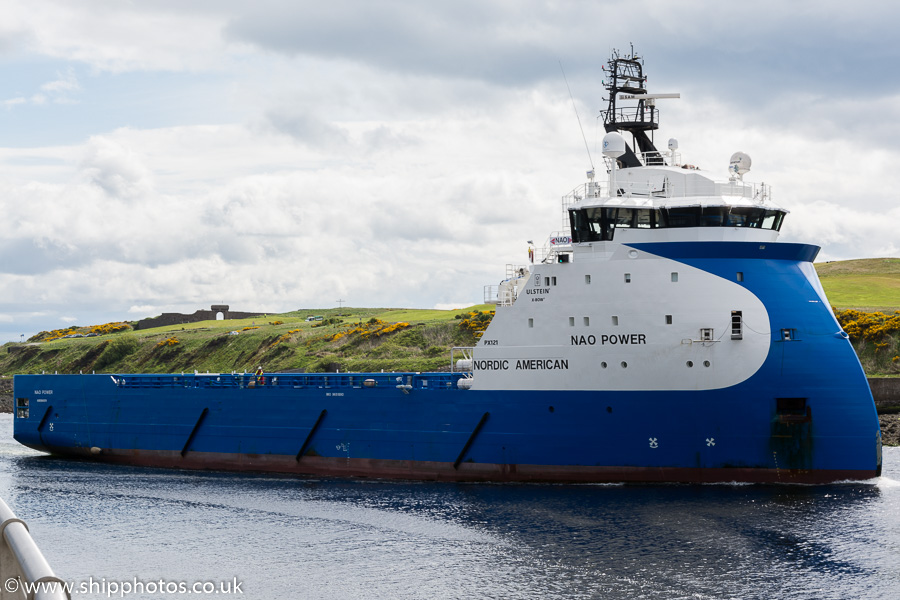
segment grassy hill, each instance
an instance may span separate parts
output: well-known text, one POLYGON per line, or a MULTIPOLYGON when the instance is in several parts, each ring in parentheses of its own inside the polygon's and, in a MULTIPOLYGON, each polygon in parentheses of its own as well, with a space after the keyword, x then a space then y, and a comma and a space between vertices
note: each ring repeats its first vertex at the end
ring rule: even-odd
POLYGON ((815 264, 819 276, 831 304, 838 309, 852 309, 870 311, 893 312, 900 309, 900 258, 878 258, 828 262, 815 264))
MULTIPOLYGON (((135 331, 130 329, 88 337, 60 338, 22 344, 8 343, 0 353, 0 374, 55 372, 66 373, 95 372, 252 372, 260 365, 267 371, 300 370, 310 372, 334 371, 443 370, 449 368, 451 348, 455 346, 473 346, 487 315, 474 319, 492 307, 482 305, 453 311, 401 309, 312 309, 241 320, 207 321, 135 331), (306 318, 313 315, 323 316, 323 321, 307 322, 306 318)), ((85 328, 72 331, 44 332, 43 338, 52 338, 65 333, 85 334, 101 327, 85 328)))

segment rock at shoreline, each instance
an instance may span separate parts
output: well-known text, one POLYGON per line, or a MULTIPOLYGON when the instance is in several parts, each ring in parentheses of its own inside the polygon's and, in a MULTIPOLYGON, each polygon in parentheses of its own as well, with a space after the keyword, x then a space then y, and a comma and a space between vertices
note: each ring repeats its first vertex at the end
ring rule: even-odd
POLYGON ((891 414, 880 414, 879 418, 882 434, 882 443, 886 446, 900 446, 900 414, 895 413, 891 414))
POLYGON ((13 381, 12 377, 0 377, 0 413, 9 413, 13 412, 13 381))

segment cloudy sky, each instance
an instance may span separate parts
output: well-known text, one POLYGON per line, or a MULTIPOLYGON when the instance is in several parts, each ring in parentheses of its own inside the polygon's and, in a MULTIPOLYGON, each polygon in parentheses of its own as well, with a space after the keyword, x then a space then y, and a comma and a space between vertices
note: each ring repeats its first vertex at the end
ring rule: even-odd
POLYGON ((791 211, 781 239, 821 244, 820 260, 900 255, 900 47, 895 30, 900 9, 886 2, 814 0, 738 3, 716 0, 450 1, 154 0, 3 0, 0 46, 0 342, 71 324, 85 325, 229 303, 236 310, 286 311, 303 307, 358 306, 439 307, 480 303, 483 285, 499 282, 508 263, 523 263, 528 238, 540 243, 561 226, 560 197, 582 182, 590 163, 559 63, 566 73, 595 164, 599 164, 597 115, 604 106, 601 68, 612 48, 634 49, 646 59, 650 92, 681 92, 681 100, 661 101, 662 125, 657 141, 677 137, 684 159, 725 178, 729 156, 739 149, 753 156, 752 180, 773 184, 775 202, 791 211))

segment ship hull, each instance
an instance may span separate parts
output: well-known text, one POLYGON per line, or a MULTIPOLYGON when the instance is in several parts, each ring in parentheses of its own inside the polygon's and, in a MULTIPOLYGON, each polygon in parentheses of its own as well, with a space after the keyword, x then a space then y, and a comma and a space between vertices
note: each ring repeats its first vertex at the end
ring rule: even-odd
MULTIPOLYGON (((452 463, 318 457, 304 459, 301 465, 292 457, 273 455, 217 453, 196 453, 184 458, 177 452, 143 451, 114 451, 106 452, 102 457, 90 457, 106 463, 146 467, 286 474, 307 477, 338 477, 460 482, 533 483, 724 483, 822 484, 849 481, 866 481, 880 476, 879 470, 827 470, 744 468, 708 468, 528 465, 516 464, 465 464, 454 470, 452 463)), ((72 453, 72 449, 60 449, 54 454, 87 457, 86 453, 72 453)))
POLYGON ((754 379, 729 389, 697 392, 495 391, 461 390, 455 384, 460 375, 432 373, 408 374, 270 375, 266 385, 258 385, 248 376, 177 376, 37 375, 16 376, 15 439, 28 446, 50 453, 112 463, 163 467, 285 473, 306 476, 345 476, 451 481, 548 482, 724 482, 817 483, 874 478, 880 474, 880 434, 872 400, 858 402, 860 391, 853 383, 805 390, 812 399, 805 413, 761 399, 775 392, 754 379))
POLYGON ((167 467, 291 473, 308 476, 342 476, 465 481, 604 482, 723 482, 815 483, 870 479, 881 474, 881 444, 878 417, 864 372, 847 337, 833 316, 811 262, 819 248, 807 245, 691 242, 623 246, 602 264, 588 257, 560 265, 537 265, 525 291, 536 289, 538 275, 557 272, 560 282, 575 282, 567 291, 554 285, 499 311, 475 351, 472 373, 272 374, 260 379, 245 374, 181 375, 16 375, 15 380, 15 439, 38 450, 108 462, 167 467), (705 327, 716 334, 707 339, 697 336, 705 327), (740 310, 737 333, 732 316, 740 310))

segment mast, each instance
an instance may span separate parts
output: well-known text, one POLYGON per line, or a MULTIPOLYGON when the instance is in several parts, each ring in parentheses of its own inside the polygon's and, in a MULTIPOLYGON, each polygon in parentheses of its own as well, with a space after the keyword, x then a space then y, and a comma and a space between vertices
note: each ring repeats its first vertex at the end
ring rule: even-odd
POLYGON ((658 129, 658 111, 655 106, 655 100, 659 98, 678 98, 680 94, 648 94, 646 87, 646 77, 643 73, 643 59, 635 55, 632 48, 631 54, 623 58, 616 49, 607 63, 604 83, 609 95, 607 110, 602 112, 606 132, 626 132, 632 135, 633 141, 631 145, 626 144, 626 152, 617 160, 624 168, 645 166, 632 149, 636 148, 645 156, 646 164, 666 164, 662 156, 654 146, 652 132, 658 129))

